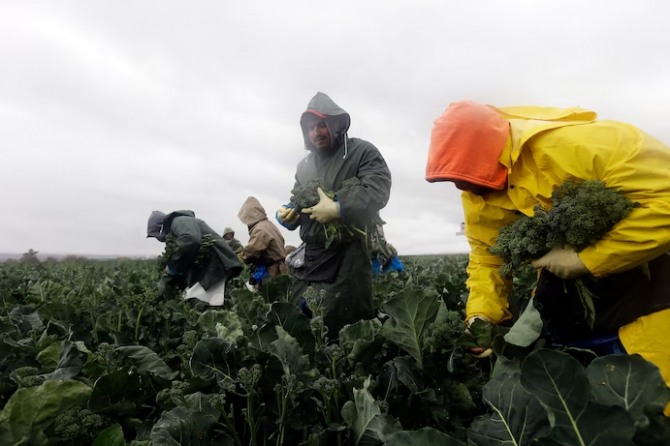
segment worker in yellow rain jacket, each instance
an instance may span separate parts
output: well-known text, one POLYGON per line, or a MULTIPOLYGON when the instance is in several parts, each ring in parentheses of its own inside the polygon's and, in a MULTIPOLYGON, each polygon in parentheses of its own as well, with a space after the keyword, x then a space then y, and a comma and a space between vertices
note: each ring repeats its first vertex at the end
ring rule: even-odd
MULTIPOLYGON (((576 278, 590 273, 602 282, 611 284, 612 296, 599 296, 596 309, 596 336, 612 329, 628 354, 637 353, 658 367, 665 381, 670 385, 670 220, 670 148, 632 125, 613 121, 599 121, 595 112, 578 108, 565 109, 529 106, 498 108, 469 101, 453 102, 436 121, 432 131, 426 174, 428 182, 451 181, 461 190, 466 223, 465 230, 471 249, 468 268, 466 322, 480 318, 497 324, 511 318, 508 299, 512 286, 511 280, 500 275, 499 268, 505 261, 488 250, 495 244, 499 230, 513 221, 521 214, 532 217, 535 204, 551 207, 551 192, 567 181, 599 180, 638 205, 600 240, 577 253, 568 247, 555 249, 532 262, 533 266, 548 272, 559 280, 576 278)), ((664 413, 670 416, 670 403, 664 413)))

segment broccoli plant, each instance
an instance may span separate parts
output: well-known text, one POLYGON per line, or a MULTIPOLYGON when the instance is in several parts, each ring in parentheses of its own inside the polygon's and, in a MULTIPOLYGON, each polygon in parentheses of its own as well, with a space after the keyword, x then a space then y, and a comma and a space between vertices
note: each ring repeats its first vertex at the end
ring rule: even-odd
MULTIPOLYGON (((535 205, 533 217, 523 216, 500 230, 496 242, 490 249, 492 253, 501 257, 506 262, 500 269, 502 275, 509 277, 533 259, 539 258, 554 248, 570 246, 578 252, 598 241, 618 222, 628 215, 636 205, 614 189, 607 188, 603 182, 596 180, 588 180, 581 183, 567 181, 552 193, 552 207, 546 209, 539 205, 535 205)), ((574 279, 584 306, 586 319, 592 327, 595 317, 592 295, 581 279, 574 279)))
POLYGON ((41 385, 46 379, 45 375, 41 375, 39 369, 35 367, 31 366, 23 366, 15 369, 9 374, 10 378, 16 383, 18 387, 35 387, 41 385))
POLYGON ((54 423, 54 432, 61 442, 60 444, 85 444, 93 440, 103 429, 109 425, 109 421, 103 416, 85 408, 73 407, 56 416, 54 423))

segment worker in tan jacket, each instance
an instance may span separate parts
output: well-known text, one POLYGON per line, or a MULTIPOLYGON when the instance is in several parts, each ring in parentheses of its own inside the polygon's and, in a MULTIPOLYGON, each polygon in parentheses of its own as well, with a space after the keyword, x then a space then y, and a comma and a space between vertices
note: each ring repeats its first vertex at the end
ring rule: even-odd
POLYGON ((284 262, 286 255, 284 239, 276 225, 268 219, 265 210, 255 197, 250 196, 244 202, 238 214, 238 219, 248 227, 249 235, 249 240, 242 250, 240 256, 244 262, 251 265, 251 276, 247 286, 251 291, 258 291, 264 277, 275 277, 280 274, 286 274, 288 270, 284 262))

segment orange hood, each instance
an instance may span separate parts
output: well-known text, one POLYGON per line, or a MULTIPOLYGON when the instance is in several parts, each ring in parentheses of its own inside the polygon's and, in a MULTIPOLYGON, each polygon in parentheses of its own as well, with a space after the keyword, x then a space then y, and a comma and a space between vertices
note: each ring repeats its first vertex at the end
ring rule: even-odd
POLYGON ((431 182, 461 180, 474 184, 500 190, 505 187, 507 176, 507 168, 498 161, 506 143, 509 132, 509 122, 489 106, 470 101, 453 102, 435 122, 432 131, 426 171, 426 180, 431 182))

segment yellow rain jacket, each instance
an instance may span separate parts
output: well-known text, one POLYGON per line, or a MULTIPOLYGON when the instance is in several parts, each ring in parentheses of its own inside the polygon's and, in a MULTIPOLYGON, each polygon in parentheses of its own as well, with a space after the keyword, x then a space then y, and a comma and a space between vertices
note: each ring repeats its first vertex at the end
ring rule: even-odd
MULTIPOLYGON (((567 180, 601 180, 609 187, 614 188, 639 205, 601 240, 578 253, 579 257, 594 276, 601 277, 633 268, 670 251, 670 148, 631 125, 612 121, 596 121, 596 112, 577 108, 516 107, 492 108, 510 123, 510 134, 498 161, 508 169, 506 189, 481 196, 468 192, 462 194, 465 216, 466 232, 471 248, 468 276, 469 297, 466 308, 467 318, 483 316, 497 323, 511 317, 507 299, 511 289, 511 281, 500 276, 499 269, 503 261, 489 252, 501 228, 515 220, 519 212, 533 217, 533 207, 539 203, 548 207, 551 203, 551 192, 567 180)), ((619 329, 619 336, 628 353, 637 353, 659 367, 666 382, 670 385, 670 308, 641 317, 619 329)), ((670 404, 666 409, 666 415, 670 415, 670 404)))

